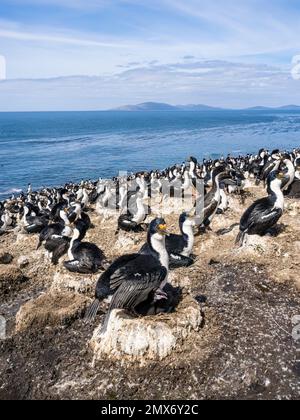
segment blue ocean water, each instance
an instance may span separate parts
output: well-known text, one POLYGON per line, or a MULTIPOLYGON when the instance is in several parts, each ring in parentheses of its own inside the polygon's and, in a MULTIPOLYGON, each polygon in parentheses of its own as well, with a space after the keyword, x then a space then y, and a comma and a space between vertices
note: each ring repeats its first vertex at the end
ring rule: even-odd
POLYGON ((0 113, 0 199, 14 192, 24 189, 30 181, 35 189, 44 186, 57 186, 69 181, 77 181, 84 179, 115 176, 120 171, 134 171, 152 169, 161 169, 176 162, 180 163, 191 155, 201 158, 210 156, 214 158, 227 153, 237 154, 251 152, 257 152, 260 147, 289 149, 300 146, 300 112, 276 111, 207 111, 203 112, 66 112, 32 113, 0 113))

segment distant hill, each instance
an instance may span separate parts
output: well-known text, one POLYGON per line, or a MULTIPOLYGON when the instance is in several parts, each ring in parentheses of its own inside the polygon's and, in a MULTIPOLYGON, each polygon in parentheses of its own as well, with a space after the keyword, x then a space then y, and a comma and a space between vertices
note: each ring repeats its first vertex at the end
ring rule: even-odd
MULTIPOLYGON (((213 107, 201 104, 177 105, 171 105, 166 103, 152 102, 146 102, 134 105, 127 105, 112 109, 110 111, 125 111, 129 112, 136 111, 195 111, 221 111, 226 109, 213 107)), ((300 111, 300 106, 294 105, 286 105, 288 106, 276 107, 277 108, 260 106, 243 109, 246 111, 272 111, 277 110, 296 111, 300 111)))
POLYGON ((222 110, 222 108, 216 108, 200 104, 201 105, 193 105, 195 104, 187 105, 182 105, 174 106, 166 103, 146 102, 141 104, 133 105, 128 105, 120 107, 113 109, 119 111, 194 111, 217 110, 222 110))
POLYGON ((299 111, 300 110, 300 106, 294 105, 286 105, 288 106, 274 107, 266 107, 260 106, 248 108, 245 110, 252 111, 250 110, 257 111, 262 111, 267 110, 265 111, 271 110, 269 111, 280 110, 284 110, 291 111, 295 110, 299 111))
POLYGON ((201 104, 191 104, 189 105, 180 105, 175 108, 177 108, 181 110, 188 111, 216 111, 225 110, 222 108, 213 107, 201 104))
POLYGON ((145 102, 147 103, 143 103, 135 105, 127 105, 120 107, 119 107, 114 110, 123 111, 176 111, 177 107, 165 103, 145 102))
POLYGON ((288 106, 283 106, 276 109, 285 110, 300 110, 300 106, 294 105, 286 105, 288 106))
POLYGON ((247 108, 246 110, 250 111, 254 110, 252 111, 269 110, 273 108, 270 108, 262 106, 257 106, 255 107, 247 108))

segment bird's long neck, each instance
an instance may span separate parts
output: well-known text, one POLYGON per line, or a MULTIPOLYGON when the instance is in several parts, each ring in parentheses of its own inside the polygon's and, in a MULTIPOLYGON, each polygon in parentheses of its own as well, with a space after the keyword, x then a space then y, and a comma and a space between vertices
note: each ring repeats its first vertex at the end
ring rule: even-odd
POLYGON ((186 246, 181 254, 188 257, 191 253, 194 245, 194 235, 193 228, 191 225, 187 225, 183 224, 182 228, 182 232, 183 236, 186 246))
POLYGON ((82 211, 81 205, 77 205, 75 206, 76 220, 81 219, 81 215, 82 211))
POLYGON ((190 178, 189 173, 190 172, 186 171, 184 173, 184 183, 182 188, 185 190, 187 190, 191 185, 191 180, 190 178))
POLYGON ((29 208, 26 206, 24 209, 24 213, 23 220, 24 224, 27 224, 27 217, 29 213, 29 208))
POLYGON ((274 182, 271 182, 268 192, 269 192, 269 195, 271 195, 275 201, 274 206, 274 208, 282 209, 283 211, 284 207, 284 197, 283 193, 281 189, 281 184, 278 182, 272 181, 274 182))
POLYGON ((189 173, 190 177, 195 178, 195 164, 192 160, 190 163, 190 168, 189 173))
POLYGON ((287 190, 289 187, 293 182, 295 178, 296 171, 294 166, 290 160, 288 159, 287 158, 284 162, 287 167, 288 171, 289 180, 285 187, 284 186, 284 190, 287 190))
POLYGON ((73 258, 72 250, 73 250, 74 245, 78 242, 80 242, 80 238, 81 234, 78 229, 74 229, 73 235, 71 240, 70 243, 68 252, 68 256, 71 261, 73 258))
POLYGON ((66 226, 71 224, 70 223, 70 222, 65 212, 63 210, 60 214, 60 216, 62 220, 66 226))
POLYGON ((212 188, 215 192, 215 194, 217 198, 217 200, 220 200, 220 182, 222 173, 218 173, 213 179, 213 186, 212 188))
POLYGON ((154 234, 150 239, 150 247, 154 253, 158 258, 162 266, 169 270, 169 257, 168 253, 166 249, 165 240, 165 238, 162 238, 156 234, 154 234))
POLYGON ((143 220, 145 216, 145 210, 142 198, 138 198, 137 201, 137 213, 133 219, 136 223, 141 223, 143 220))

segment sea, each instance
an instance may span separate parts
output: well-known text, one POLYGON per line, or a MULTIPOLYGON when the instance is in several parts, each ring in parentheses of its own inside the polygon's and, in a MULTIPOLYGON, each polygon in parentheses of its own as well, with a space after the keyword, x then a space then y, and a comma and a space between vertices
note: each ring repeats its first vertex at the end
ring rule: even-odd
POLYGON ((162 169, 172 164, 181 163, 192 155, 199 159, 211 157, 216 158, 229 153, 233 155, 255 153, 262 147, 273 149, 277 148, 290 150, 300 146, 300 111, 272 111, 268 110, 246 111, 228 111, 176 112, 172 111, 158 112, 128 112, 120 111, 98 112, 57 112, 23 113, 0 113, 0 200, 27 189, 28 183, 32 183, 33 189, 39 189, 45 186, 60 186, 67 182, 88 179, 109 178, 123 172, 136 172, 141 170, 162 169))

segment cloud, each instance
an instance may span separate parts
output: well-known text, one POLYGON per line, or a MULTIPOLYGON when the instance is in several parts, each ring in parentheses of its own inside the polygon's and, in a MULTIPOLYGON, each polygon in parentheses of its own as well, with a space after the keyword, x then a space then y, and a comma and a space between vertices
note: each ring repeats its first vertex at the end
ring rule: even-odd
POLYGON ((211 105, 234 107, 242 107, 260 105, 281 105, 293 102, 299 102, 299 81, 295 81, 288 70, 274 66, 249 64, 217 60, 203 60, 196 63, 190 62, 178 62, 165 64, 147 65, 118 72, 109 76, 95 77, 78 76, 35 80, 17 80, 0 82, 0 93, 2 100, 0 106, 0 110, 92 110, 107 109, 121 105, 146 101, 159 101, 173 103, 204 103, 211 105))
POLYGON ((87 39, 80 39, 75 37, 57 36, 52 34, 48 34, 29 32, 16 31, 1 29, 0 27, 0 38, 5 38, 17 40, 22 41, 35 41, 40 43, 43 42, 53 43, 66 44, 81 46, 112 48, 133 48, 135 45, 127 45, 124 43, 104 42, 95 40, 87 39))
POLYGON ((0 55, 0 81, 6 79, 6 60, 4 56, 0 55))
MULTIPOLYGON (((33 6, 54 6, 62 8, 77 9, 84 9, 82 10, 91 9, 97 9, 102 8, 110 4, 110 0, 10 0, 11 3, 26 5, 33 6)), ((119 1, 115 0, 113 1, 119 1)))

